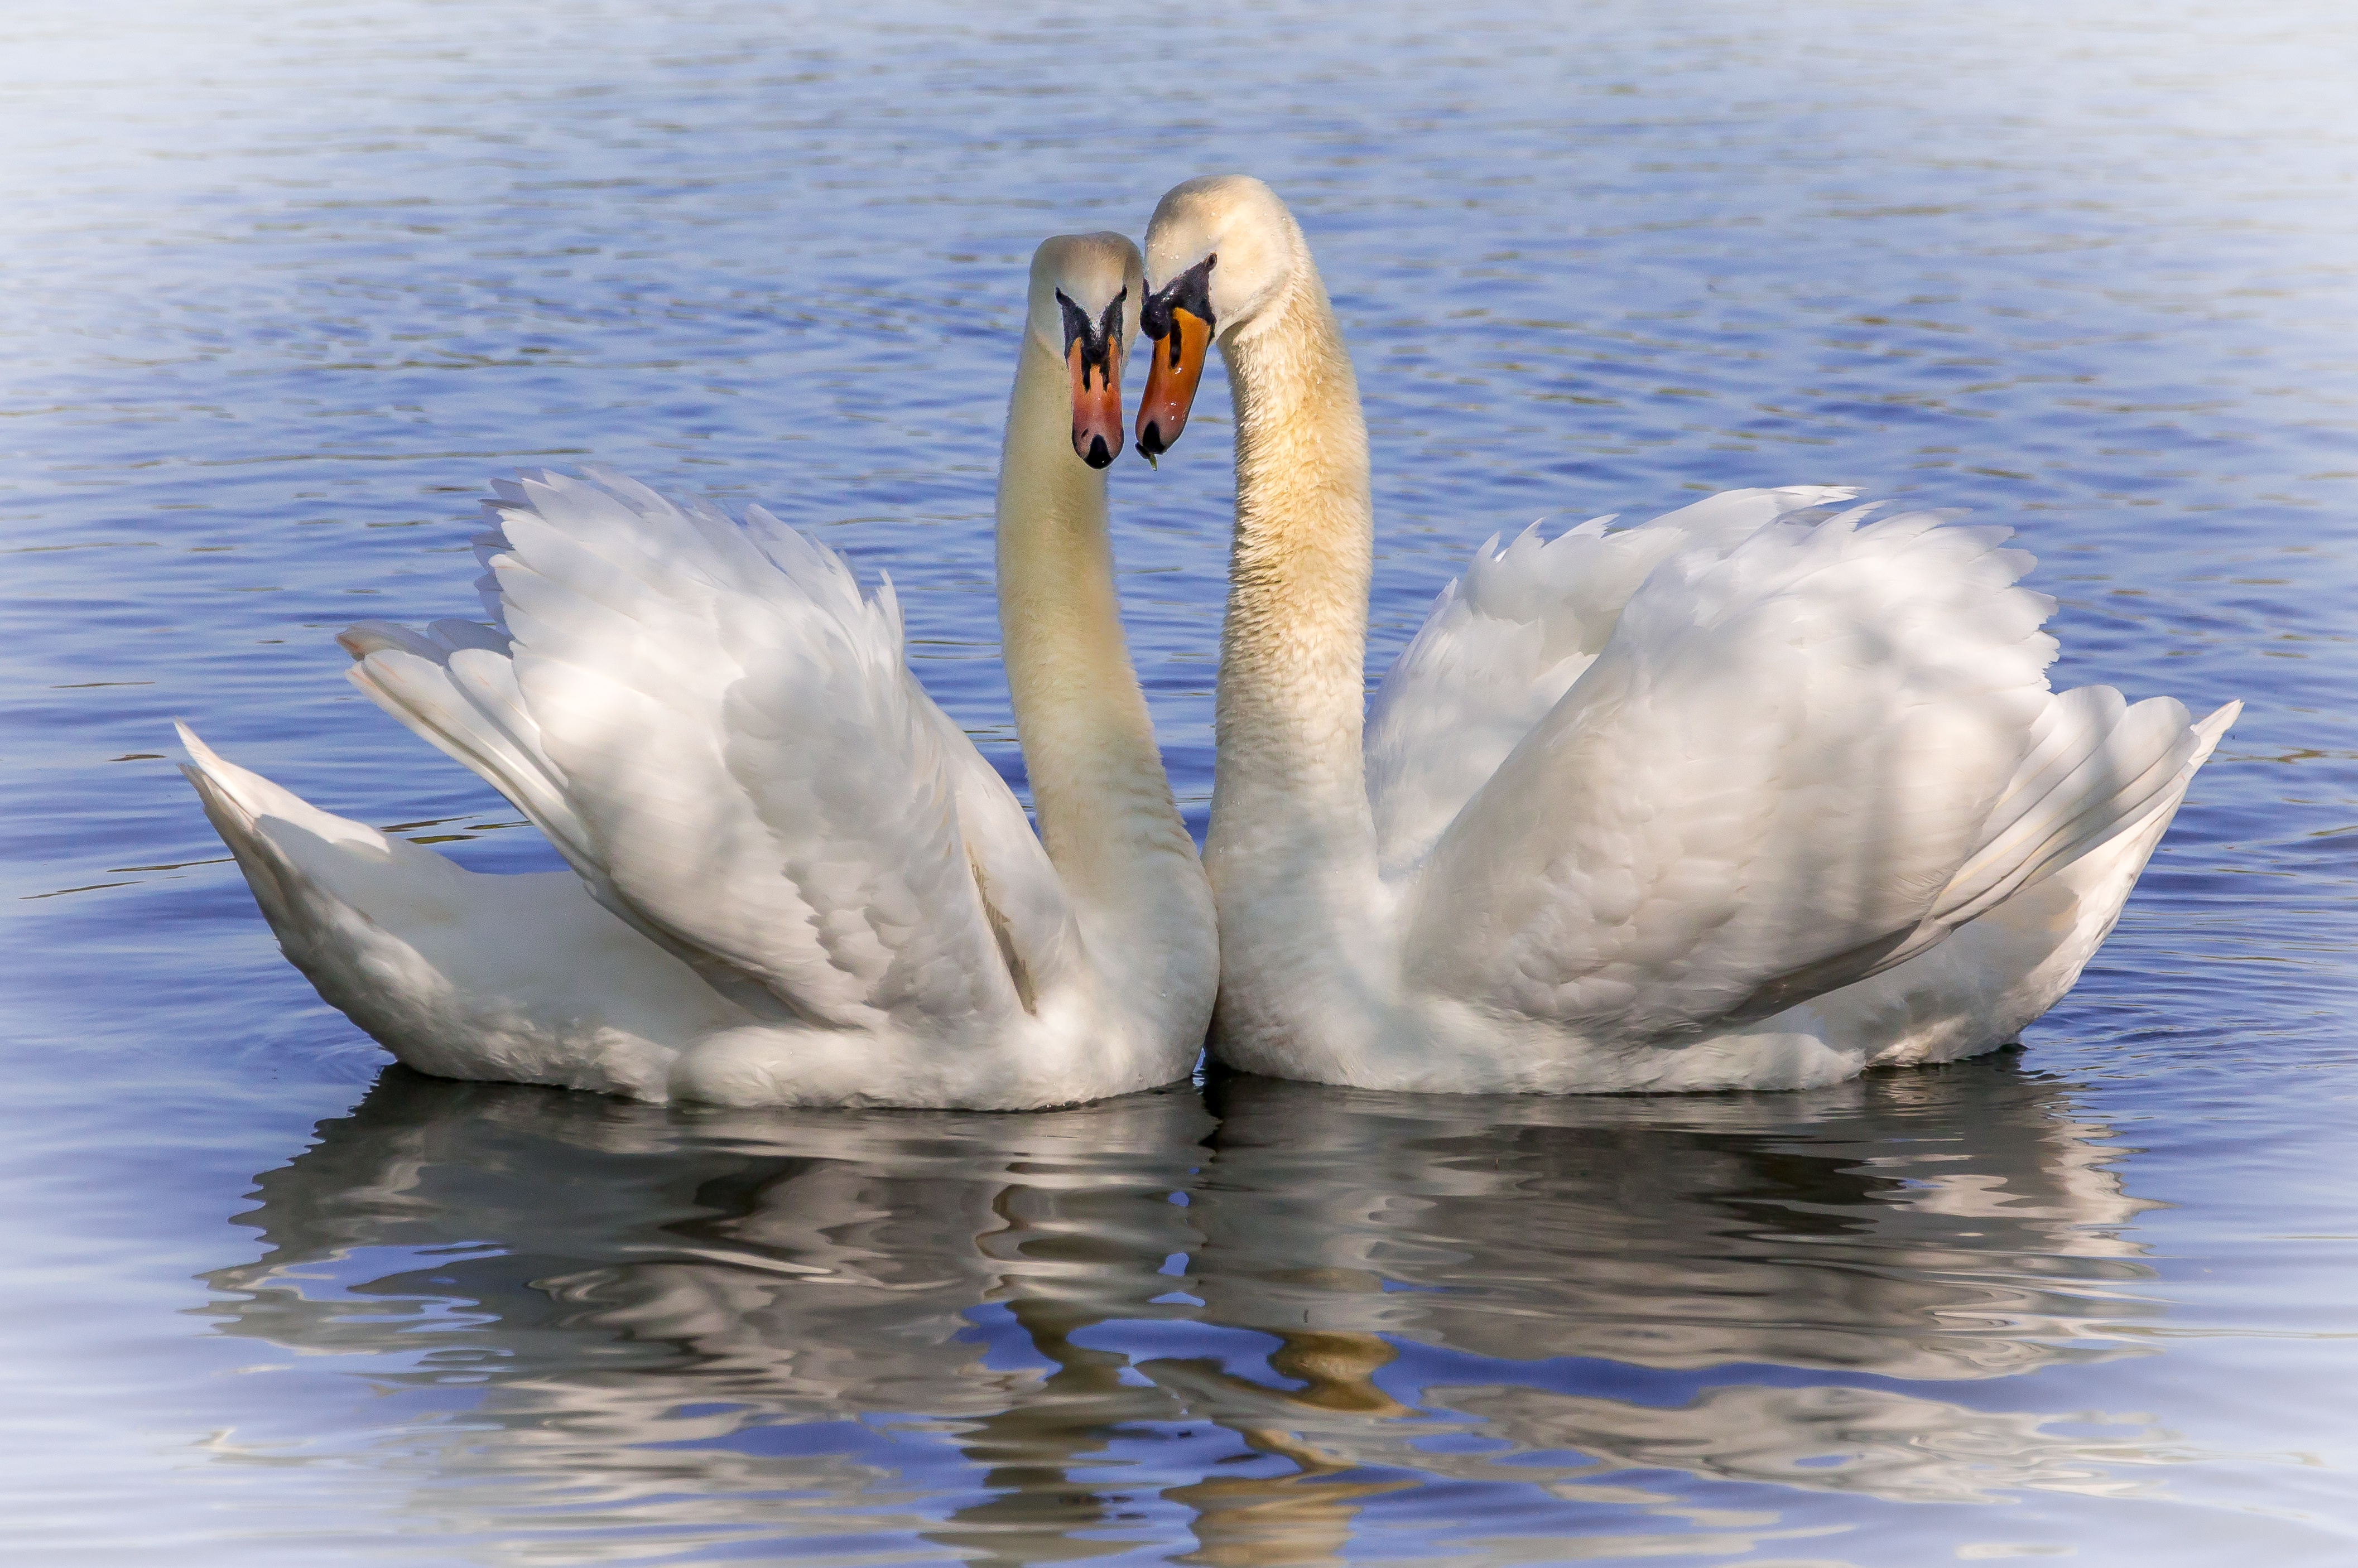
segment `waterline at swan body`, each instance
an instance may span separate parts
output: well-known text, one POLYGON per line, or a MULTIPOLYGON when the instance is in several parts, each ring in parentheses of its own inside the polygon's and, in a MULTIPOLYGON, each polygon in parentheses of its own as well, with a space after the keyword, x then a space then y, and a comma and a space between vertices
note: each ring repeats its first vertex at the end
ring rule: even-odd
POLYGON ((1007 425, 998 498, 1000 595, 1006 666, 1038 810, 1038 838, 1006 784, 912 676, 891 584, 865 597, 839 557, 756 509, 741 525, 707 506, 684 508, 619 475, 533 475, 497 487, 481 587, 493 623, 440 621, 424 632, 370 622, 344 633, 356 684, 412 730, 491 782, 551 838, 572 871, 489 877, 326 812, 217 757, 189 733, 189 775, 291 960, 340 1008, 407 1064, 428 1073, 722 1103, 1031 1108, 1114 1096, 1184 1078, 1198 1055, 1217 976, 1211 896, 1166 781, 1116 612, 1103 470, 1120 447, 1119 374, 1142 293, 1137 250, 1119 235, 1053 238, 1039 249, 1007 425))
POLYGON ((1147 235, 1149 373, 1137 421, 1141 452, 1159 455, 1178 438, 1211 343, 1226 359, 1235 410, 1237 514, 1217 690, 1216 787, 1206 860, 1218 909, 1223 971, 1212 1049, 1242 1070, 1371 1087, 1474 1093, 1800 1087, 1840 1080, 1872 1065, 1949 1060, 2006 1044, 2076 981, 2238 704, 2196 722, 2170 697, 2128 705, 2111 688, 2049 689, 2050 600, 2017 585, 2031 558, 2001 546, 2008 532, 1855 505, 1848 489, 1730 491, 1639 526, 1485 545, 1367 704, 1363 673, 1373 531, 1366 437, 1350 360, 1300 227, 1260 181, 1228 176, 1186 182, 1163 197, 1147 235))

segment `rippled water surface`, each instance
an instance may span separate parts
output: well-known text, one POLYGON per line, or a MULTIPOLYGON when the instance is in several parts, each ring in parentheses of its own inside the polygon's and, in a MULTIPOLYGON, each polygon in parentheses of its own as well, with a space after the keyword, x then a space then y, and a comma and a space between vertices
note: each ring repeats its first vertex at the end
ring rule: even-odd
MULTIPOLYGON (((2115 1564, 2358 1562, 2358 1180, 2353 1180, 2353 530, 2358 488, 2358 24, 2329 4, 1344 5, 1034 15, 968 6, 26 1, 0 13, 0 543, 6 554, 5 1217, 0 1217, 0 1518, 27 1563, 230 1564, 1174 1560, 1205 1564, 1645 1559, 1866 1566, 2050 1555, 2115 1564), (1141 225, 1168 183, 1239 167, 1271 178, 1302 214, 1353 341, 1379 452, 1378 667, 1475 542, 1539 514, 1655 511, 1733 483, 1845 482, 2015 524, 2061 604, 2061 679, 2249 705, 2082 984, 2014 1054, 1803 1095, 1509 1102, 1392 1098, 1241 1079, 1044 1116, 697 1113, 404 1073, 287 968, 171 762, 170 717, 315 800, 496 871, 556 863, 504 804, 352 693, 330 634, 351 619, 467 614, 471 498, 516 466, 604 461, 677 492, 764 503, 902 585, 925 682, 1012 767, 989 581, 991 470, 1029 248, 1050 231, 1141 225)), ((1228 493, 1217 390, 1174 460, 1114 475, 1130 623, 1179 789, 1200 827, 1228 493)))

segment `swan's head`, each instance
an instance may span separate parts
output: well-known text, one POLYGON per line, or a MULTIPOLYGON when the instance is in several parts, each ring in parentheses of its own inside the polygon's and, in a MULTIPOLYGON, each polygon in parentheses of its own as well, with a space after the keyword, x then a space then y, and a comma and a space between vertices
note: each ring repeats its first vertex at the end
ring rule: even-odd
POLYGON ((1286 207, 1262 181, 1245 176, 1215 176, 1188 180, 1164 194, 1151 221, 1146 240, 1147 296, 1141 328, 1153 343, 1137 424, 1140 450, 1151 460, 1173 445, 1183 430, 1197 390, 1210 342, 1248 330, 1285 291, 1306 253, 1299 230, 1286 207))
POLYGON ((1032 338, 1066 365, 1072 386, 1072 438, 1075 453, 1093 469, 1106 469, 1121 450, 1124 428, 1119 375, 1128 350, 1137 334, 1144 288, 1140 252, 1126 236, 1109 232, 1049 237, 1035 251, 1030 279, 1027 331, 1032 338))

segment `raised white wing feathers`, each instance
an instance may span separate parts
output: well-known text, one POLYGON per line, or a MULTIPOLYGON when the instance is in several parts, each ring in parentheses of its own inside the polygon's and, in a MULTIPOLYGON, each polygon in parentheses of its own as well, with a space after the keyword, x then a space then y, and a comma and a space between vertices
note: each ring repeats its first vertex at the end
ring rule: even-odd
POLYGON ((1778 517, 1852 499, 1851 490, 1819 487, 1727 491, 1635 527, 1606 533, 1611 517, 1595 518, 1545 542, 1534 523, 1502 550, 1495 535, 1476 550, 1465 574, 1444 589, 1415 638, 1397 659, 1370 704, 1365 745, 1368 787, 1377 830, 1380 873, 1389 881, 1415 869, 1453 818, 1603 650, 1630 597, 1658 564, 1682 551, 1723 555, 1778 517))
POLYGON ((602 903, 718 979, 750 979, 794 1016, 820 1026, 914 1025, 955 1033, 1029 1004, 1032 989, 1076 954, 1071 917, 1054 871, 1011 791, 909 675, 891 584, 864 599, 844 562, 756 508, 741 526, 708 506, 684 509, 620 475, 538 475, 498 486, 497 533, 480 538, 504 630, 442 621, 426 635, 372 622, 346 633, 356 684, 403 721, 495 784, 546 833, 602 903))
POLYGON ((1606 1037, 1668 1040, 1768 1013, 1902 962, 2017 891, 2142 818, 2199 744, 2181 706, 2164 697, 2130 707, 2107 687, 2050 694, 2044 675, 2056 645, 2039 628, 2053 602, 2015 584, 2030 557, 2001 547, 2006 529, 1943 527, 1922 513, 1866 524, 1865 507, 1829 520, 1769 522, 1734 545, 1710 536, 1653 567, 1577 677, 1453 816, 1406 891, 1408 979, 1413 988, 1606 1037))

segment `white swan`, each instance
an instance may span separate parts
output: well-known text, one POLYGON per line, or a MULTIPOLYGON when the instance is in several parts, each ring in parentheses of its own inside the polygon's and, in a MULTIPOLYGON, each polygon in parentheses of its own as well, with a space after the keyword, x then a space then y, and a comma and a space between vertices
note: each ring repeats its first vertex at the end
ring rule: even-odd
POLYGON ((1300 228, 1260 181, 1227 177, 1183 183, 1162 200, 1148 233, 1150 372, 1138 417, 1141 450, 1152 458, 1178 436, 1216 335, 1234 394, 1238 508, 1217 693, 1216 789, 1206 860, 1218 908, 1223 975, 1212 1048, 1249 1072, 1379 1087, 1465 1092, 1768 1088, 1835 1082, 1870 1065, 1947 1060, 1999 1046, 2063 996, 2107 931, 2191 779, 2240 705, 2195 723, 2169 697, 2128 706, 2109 687, 2050 692, 2049 599, 2014 586, 2030 557, 1998 546, 2006 529, 1945 527, 1924 513, 1869 520, 1846 490, 1736 491, 1615 534, 1599 518, 1555 540, 1485 545, 1390 673, 1363 723, 1364 652, 1372 534, 1366 436, 1348 355, 1300 228))
POLYGON ((1036 254, 999 486, 999 581, 1005 661, 1042 829, 1035 838, 1014 795, 908 672, 891 585, 864 600, 842 560, 755 508, 742 527, 706 506, 683 510, 629 480, 539 475, 499 486, 481 588, 498 626, 445 620, 423 634, 379 622, 347 631, 355 682, 391 713, 490 781, 547 834, 575 871, 491 877, 323 811, 215 755, 184 729, 193 782, 290 958, 333 1003, 410 1065, 441 1076, 541 1082, 659 1100, 1018 1108, 1090 1100, 1183 1078, 1200 1052, 1217 971, 1210 894, 1170 792, 1118 621, 1102 470, 1121 445, 1119 370, 1143 291, 1137 250, 1124 238, 1052 238, 1036 254))

